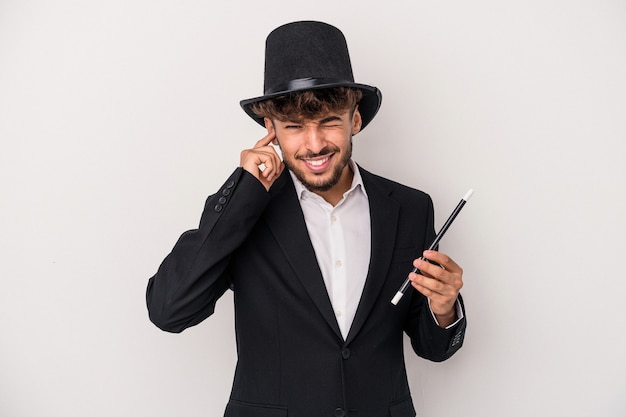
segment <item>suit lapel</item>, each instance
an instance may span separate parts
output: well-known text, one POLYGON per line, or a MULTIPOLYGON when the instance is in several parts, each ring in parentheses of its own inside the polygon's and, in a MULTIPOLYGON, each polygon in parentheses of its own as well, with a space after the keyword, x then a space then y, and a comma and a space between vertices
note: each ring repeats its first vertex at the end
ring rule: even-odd
POLYGON ((368 195, 370 210, 371 234, 371 252, 369 269, 361 299, 353 322, 346 340, 346 344, 351 342, 364 324, 379 295, 385 281, 392 258, 399 212, 399 207, 396 201, 390 198, 390 191, 383 186, 373 175, 364 170, 360 169, 366 191, 368 195))
POLYGON ((310 240, 301 208, 297 198, 295 188, 286 168, 281 176, 271 188, 272 200, 265 214, 266 221, 299 280, 313 301, 320 313, 339 338, 342 338, 323 279, 312 244, 310 240))

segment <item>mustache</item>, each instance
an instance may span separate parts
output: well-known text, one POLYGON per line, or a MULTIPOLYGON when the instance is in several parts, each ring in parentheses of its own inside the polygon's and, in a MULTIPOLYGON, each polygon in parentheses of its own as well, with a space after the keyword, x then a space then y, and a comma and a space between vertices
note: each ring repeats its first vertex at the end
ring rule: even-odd
POLYGON ((323 156, 334 153, 339 151, 339 148, 334 146, 326 146, 320 150, 318 153, 308 152, 305 154, 296 155, 297 160, 298 159, 310 159, 323 156))

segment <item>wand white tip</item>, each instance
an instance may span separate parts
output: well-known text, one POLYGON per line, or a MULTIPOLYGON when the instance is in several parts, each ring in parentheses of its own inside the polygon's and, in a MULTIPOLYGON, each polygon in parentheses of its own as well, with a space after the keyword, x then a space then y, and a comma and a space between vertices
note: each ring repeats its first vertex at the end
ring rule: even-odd
POLYGON ((397 304, 400 300, 402 298, 403 294, 401 291, 398 291, 393 298, 391 302, 393 305, 397 305, 397 304))
POLYGON ((467 202, 472 195, 474 194, 474 190, 472 189, 470 189, 465 195, 462 199, 467 202))

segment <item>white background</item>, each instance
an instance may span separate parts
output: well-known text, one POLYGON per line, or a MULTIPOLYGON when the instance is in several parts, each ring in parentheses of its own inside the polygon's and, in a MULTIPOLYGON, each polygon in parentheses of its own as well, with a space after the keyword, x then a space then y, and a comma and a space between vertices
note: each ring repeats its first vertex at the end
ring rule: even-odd
POLYGON ((148 321, 144 298, 146 283, 182 232, 197 226, 205 198, 216 190, 238 164, 240 150, 253 145, 265 132, 240 110, 238 100, 262 95, 264 38, 276 26, 294 20, 321 19, 342 28, 349 42, 356 81, 378 86, 385 96, 379 116, 355 140, 355 159, 365 168, 430 193, 435 201, 438 229, 468 188, 477 190, 441 244, 464 268, 469 327, 464 348, 446 363, 433 364, 408 354, 410 380, 418 415, 427 417, 626 416, 626 339, 624 258, 626 250, 626 3, 620 0, 436 1, 379 2, 357 1, 194 1, 154 0, 72 1, 0 0, 0 417, 221 416, 228 396, 235 360, 231 293, 222 298, 213 317, 177 336, 161 332, 148 321))

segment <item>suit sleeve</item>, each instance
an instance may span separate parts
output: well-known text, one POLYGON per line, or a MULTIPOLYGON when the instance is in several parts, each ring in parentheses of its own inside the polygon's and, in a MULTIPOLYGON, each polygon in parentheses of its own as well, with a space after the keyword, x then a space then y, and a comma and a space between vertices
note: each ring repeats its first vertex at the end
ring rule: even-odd
POLYGON ((233 254, 245 240, 271 199, 261 183, 242 168, 237 168, 217 193, 207 199, 198 229, 187 231, 181 235, 171 252, 162 262, 157 272, 148 282, 146 294, 147 305, 150 319, 156 326, 165 331, 178 333, 189 327, 194 326, 213 314, 216 302, 230 286, 229 264, 233 254))
MULTIPOLYGON (((439 363, 449 358, 461 348, 464 338, 466 326, 465 309, 463 300, 460 294, 458 300, 463 313, 463 318, 457 321, 454 325, 444 329, 439 326, 430 310, 427 298, 417 291, 411 290, 411 304, 405 329, 411 341, 414 352, 422 357, 439 363)), ((428 197, 428 214, 426 222, 426 238, 423 244, 425 250, 435 237, 434 224, 434 211, 432 200, 428 197)))

